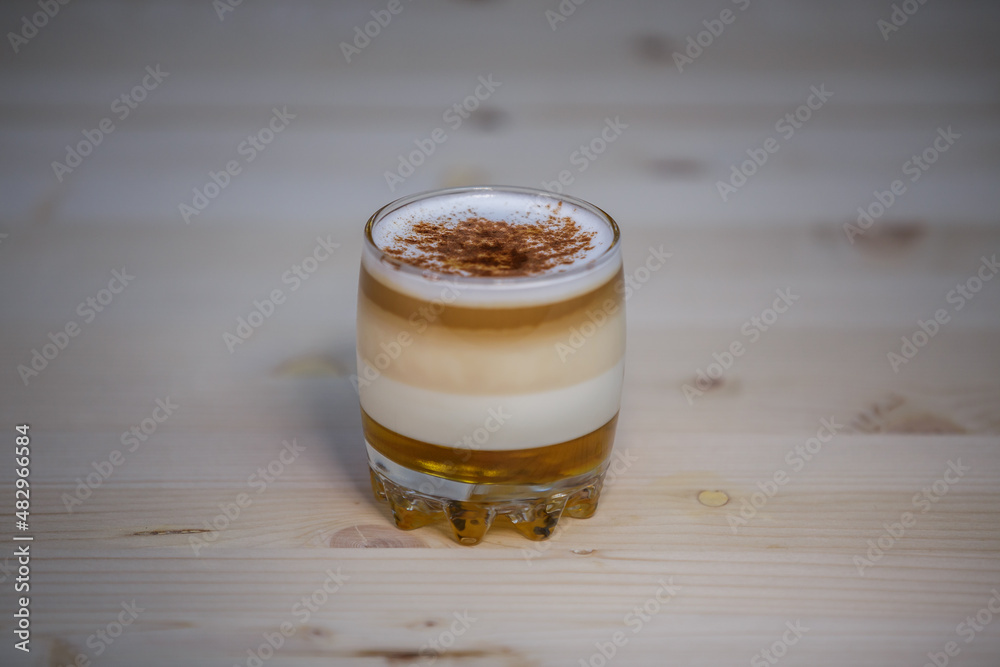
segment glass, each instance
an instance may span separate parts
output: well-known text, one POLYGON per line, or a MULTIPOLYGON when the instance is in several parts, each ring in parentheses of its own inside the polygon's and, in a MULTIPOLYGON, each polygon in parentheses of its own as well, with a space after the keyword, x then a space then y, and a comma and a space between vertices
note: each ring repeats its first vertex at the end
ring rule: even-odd
MULTIPOLYGON (((477 544, 498 517, 508 522, 529 540, 549 538, 561 516, 588 518, 595 512, 612 449, 624 370, 625 320, 619 228, 607 212, 579 199, 526 188, 506 187, 471 187, 433 191, 399 199, 378 210, 366 224, 359 283, 357 322, 358 389, 373 489, 376 497, 389 502, 397 527, 409 530, 437 521, 448 521, 460 544, 477 544), (514 264, 494 270, 476 269, 457 275, 467 243, 440 252, 437 266, 401 255, 419 251, 415 221, 475 225, 485 219, 507 223, 568 224, 579 233, 593 234, 589 252, 533 276, 511 268, 532 258, 517 251, 514 264)), ((546 227, 543 244, 558 236, 546 227)), ((485 243, 487 255, 501 246, 485 243)), ((479 230, 477 239, 494 232, 479 230)))

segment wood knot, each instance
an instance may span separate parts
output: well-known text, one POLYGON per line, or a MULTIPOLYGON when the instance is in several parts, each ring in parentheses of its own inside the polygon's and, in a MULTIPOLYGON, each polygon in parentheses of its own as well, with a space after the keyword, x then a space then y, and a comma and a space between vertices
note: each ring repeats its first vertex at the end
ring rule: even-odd
POLYGON ((130 535, 135 536, 148 536, 171 535, 196 534, 201 533, 214 532, 207 529, 198 529, 186 528, 184 529, 160 529, 145 531, 135 532, 130 535))
POLYGON ((649 168, 656 176, 673 179, 684 179, 697 177, 705 171, 704 164, 694 158, 678 157, 662 157, 651 160, 648 164, 649 168))
POLYGON ((331 630, 325 627, 310 625, 300 626, 298 631, 301 636, 314 641, 333 638, 335 633, 331 630))
POLYGON ((675 48, 671 39, 664 35, 655 33, 638 34, 633 40, 633 48, 639 59, 645 62, 655 64, 672 63, 675 48))
POLYGON ((423 541, 411 534, 395 529, 391 529, 376 525, 357 525, 336 531, 330 538, 329 544, 330 548, 423 548, 427 546, 423 541))
POLYGON ((888 253, 905 250, 916 244, 927 232, 927 224, 921 220, 901 219, 889 219, 877 223, 858 234, 852 236, 852 240, 862 249, 875 252, 888 253))
POLYGON ((890 433, 915 434, 931 435, 936 434, 965 434, 967 430, 945 417, 926 412, 924 413, 910 414, 889 422, 883 431, 890 433))
POLYGON ((492 131, 504 125, 508 119, 508 114, 500 109, 492 107, 481 107, 469 113, 469 121, 472 126, 483 131, 492 131))
POLYGON ((319 355, 306 355, 286 360, 273 370, 273 375, 279 377, 304 378, 313 377, 331 377, 348 375, 353 368, 347 364, 330 356, 321 354, 319 355))
POLYGON ((855 417, 848 426, 857 433, 879 433, 885 425, 888 415, 906 404, 906 399, 896 393, 891 393, 884 399, 873 403, 864 411, 855 417))
POLYGON ((56 637, 51 639, 49 647, 49 665, 53 666, 66 665, 76 665, 78 658, 83 652, 67 640, 56 637))
POLYGON ((697 498, 700 503, 708 507, 720 507, 726 505, 730 499, 727 493, 719 490, 703 490, 698 494, 697 498))
POLYGON ((938 413, 932 408, 914 404, 898 394, 889 394, 887 398, 874 403, 866 410, 853 419, 849 425, 855 432, 866 433, 889 433, 933 435, 938 434, 968 434, 968 429, 949 418, 938 413))
POLYGON ((682 392, 686 388, 693 388, 698 392, 705 393, 722 388, 725 384, 725 378, 721 376, 719 377, 712 377, 706 374, 699 374, 689 379, 682 384, 682 392))

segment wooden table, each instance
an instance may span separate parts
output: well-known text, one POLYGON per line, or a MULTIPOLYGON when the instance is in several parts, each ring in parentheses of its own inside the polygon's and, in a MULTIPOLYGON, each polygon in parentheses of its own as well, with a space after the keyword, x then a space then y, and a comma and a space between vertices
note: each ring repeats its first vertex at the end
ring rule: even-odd
MULTIPOLYGON (((850 665, 1000 665, 1000 279, 957 297, 1000 250, 995 10, 971 4, 927 3, 885 41, 877 25, 892 9, 858 2, 802 8, 801 3, 733 4, 733 21, 680 73, 671 55, 719 15, 720 8, 585 3, 552 30, 545 13, 558 3, 407 3, 348 64, 340 47, 384 5, 241 4, 219 19, 210 3, 70 3, 3 64, 0 243, 2 437, 14 447, 16 423, 31 424, 30 529, 4 524, 1 663, 8 665, 581 665, 850 665), (354 389, 353 309, 363 220, 396 195, 465 182, 550 183, 565 169, 573 179, 567 190, 609 209, 624 229, 626 263, 638 287, 628 301, 629 357, 616 447, 621 463, 592 520, 565 519, 550 541, 535 543, 496 527, 477 548, 459 547, 440 526, 401 533, 370 492, 354 389), (853 221, 949 126, 960 135, 869 229, 851 239, 842 225, 853 221), (15 535, 30 535, 30 655, 14 646, 15 535), (383 176, 439 126, 448 138, 392 193, 383 176), (725 202, 717 184, 771 136, 780 148, 725 202), (107 116, 115 128, 60 182, 51 165, 107 116), (224 335, 276 288, 287 298, 244 342, 228 346, 224 335), (109 106, 158 64, 169 73, 125 119, 109 106), (241 168, 189 224, 180 209, 232 160, 241 168), (284 108, 296 117, 249 163, 239 146, 284 108), (788 138, 775 125, 823 84, 834 93, 788 138), (574 153, 617 117, 629 126, 582 170, 574 153), (444 118, 491 74, 501 85, 455 129, 444 118), (282 277, 322 243, 340 245, 298 288, 282 277), (673 254, 660 270, 641 272, 651 247, 673 254), (51 357, 37 375, 26 374, 35 349, 51 357), (793 304, 772 319, 777 289, 793 304), (901 361, 903 337, 924 343, 901 361)), ((16 3, 0 10, 4 31, 38 8, 16 3)), ((0 468, 5 504, 14 501, 13 462, 0 468)))

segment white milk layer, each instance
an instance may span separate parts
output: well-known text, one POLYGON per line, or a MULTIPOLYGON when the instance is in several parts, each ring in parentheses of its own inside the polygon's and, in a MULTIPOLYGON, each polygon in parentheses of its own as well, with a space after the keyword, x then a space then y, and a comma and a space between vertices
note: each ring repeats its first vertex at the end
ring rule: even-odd
POLYGON ((508 450, 532 448, 560 443, 588 434, 611 420, 619 409, 625 359, 621 360, 607 371, 587 380, 554 390, 501 395, 463 395, 425 389, 380 376, 360 390, 361 406, 369 416, 383 426, 402 435, 435 445, 486 450, 508 450))
MULTIPOLYGON (((499 191, 472 191, 438 196, 409 203, 385 215, 372 228, 372 240, 379 249, 392 247, 399 238, 409 236, 413 224, 436 220, 447 226, 470 217, 477 217, 514 224, 544 224, 551 216, 571 218, 583 233, 592 233, 591 249, 583 252, 570 264, 560 265, 547 272, 535 276, 515 277, 473 277, 438 274, 410 265, 400 268, 394 261, 379 258, 379 253, 366 245, 361 262, 373 277, 388 286, 410 296, 431 301, 441 298, 442 293, 458 292, 458 298, 451 305, 468 306, 516 307, 534 305, 567 299, 588 292, 609 280, 617 271, 621 263, 620 246, 615 245, 615 234, 609 222, 595 212, 568 202, 544 195, 499 191)), ((411 248, 407 253, 416 258, 421 256, 419 249, 411 248)))

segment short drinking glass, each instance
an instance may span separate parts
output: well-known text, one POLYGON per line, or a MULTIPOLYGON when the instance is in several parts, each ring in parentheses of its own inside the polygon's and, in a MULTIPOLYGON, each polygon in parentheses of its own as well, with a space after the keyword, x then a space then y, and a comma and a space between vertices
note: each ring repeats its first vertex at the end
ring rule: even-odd
POLYGON ((497 518, 506 520, 533 541, 548 538, 562 515, 584 519, 594 514, 612 450, 624 372, 625 322, 620 236, 616 221, 596 206, 572 197, 519 187, 470 187, 441 190, 402 198, 379 209, 366 224, 359 283, 357 322, 357 381, 372 484, 376 497, 388 501, 398 528, 409 529, 446 520, 460 544, 477 544, 497 518))

